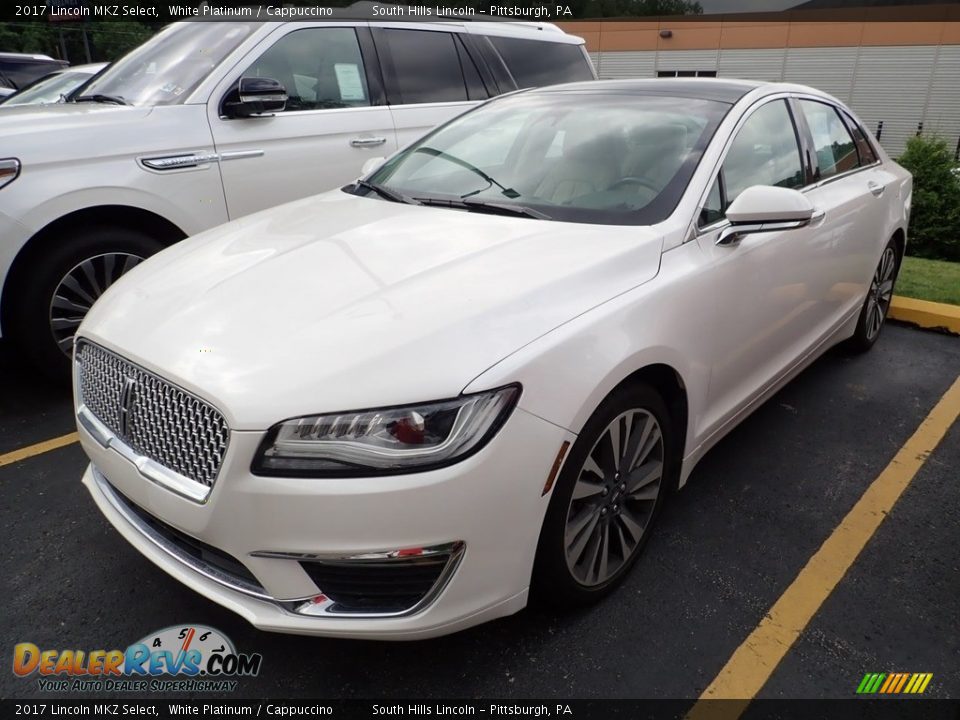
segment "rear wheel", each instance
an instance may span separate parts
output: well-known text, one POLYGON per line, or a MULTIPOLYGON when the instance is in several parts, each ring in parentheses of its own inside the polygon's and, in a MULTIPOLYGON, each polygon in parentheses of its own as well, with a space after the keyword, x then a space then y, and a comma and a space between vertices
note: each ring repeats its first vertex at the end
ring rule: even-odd
POLYGON ((900 263, 899 253, 895 240, 891 238, 884 250, 874 274, 860 314, 855 332, 848 342, 848 348, 854 352, 866 352, 875 344, 884 325, 891 301, 900 263))
POLYGON ((624 577, 643 550, 672 478, 674 437, 670 417, 662 397, 647 384, 635 384, 624 388, 603 402, 584 427, 560 473, 541 532, 533 578, 533 591, 536 598, 561 606, 576 606, 594 601, 611 592, 624 577))
POLYGON ((164 247, 162 243, 140 232, 117 228, 101 227, 82 231, 65 238, 53 249, 32 259, 29 278, 17 284, 12 292, 10 324, 13 342, 33 367, 54 380, 69 382, 69 363, 76 331, 89 309, 110 286, 124 274, 148 257, 164 247))

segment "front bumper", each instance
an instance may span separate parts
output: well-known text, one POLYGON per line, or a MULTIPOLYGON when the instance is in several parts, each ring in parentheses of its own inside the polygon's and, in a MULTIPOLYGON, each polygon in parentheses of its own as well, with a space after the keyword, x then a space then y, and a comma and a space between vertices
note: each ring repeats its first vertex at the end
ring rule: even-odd
POLYGON ((258 628, 272 631, 331 636, 389 639, 417 639, 449 633, 520 610, 525 604, 538 537, 549 497, 540 494, 562 442, 573 439, 569 432, 517 408, 495 438, 481 452, 453 466, 423 473, 385 477, 342 479, 265 478, 252 475, 248 467, 263 434, 235 431, 217 481, 205 503, 198 504, 144 478, 133 463, 113 449, 103 447, 80 427, 81 443, 93 462, 82 479, 102 512, 131 544, 169 574, 212 600, 240 614, 258 628), (409 612, 390 614, 307 615, 294 610, 323 592, 297 557, 354 557, 412 548, 449 547, 449 565, 433 593, 409 612), (128 510, 137 506, 175 530, 239 560, 255 581, 246 591, 163 547, 128 510))

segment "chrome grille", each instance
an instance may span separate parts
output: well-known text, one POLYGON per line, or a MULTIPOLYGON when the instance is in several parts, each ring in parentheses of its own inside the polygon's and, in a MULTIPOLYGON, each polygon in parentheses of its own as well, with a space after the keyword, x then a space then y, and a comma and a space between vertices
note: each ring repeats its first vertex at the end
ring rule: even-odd
POLYGON ((229 431, 223 415, 207 402, 105 349, 81 339, 77 344, 75 356, 78 367, 78 391, 80 402, 121 441, 137 453, 194 482, 211 488, 215 481, 226 451, 229 431))

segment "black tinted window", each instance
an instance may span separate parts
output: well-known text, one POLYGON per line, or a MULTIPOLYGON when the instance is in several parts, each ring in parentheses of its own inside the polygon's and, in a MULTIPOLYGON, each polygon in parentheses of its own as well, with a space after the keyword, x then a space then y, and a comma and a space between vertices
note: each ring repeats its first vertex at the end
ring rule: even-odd
POLYGON ((34 62, 27 61, 23 62, 0 60, 0 70, 10 82, 11 85, 17 88, 22 88, 33 81, 52 72, 61 68, 60 64, 53 62, 38 61, 34 62))
POLYGON ((388 29, 383 32, 393 63, 395 85, 390 92, 391 104, 401 104, 464 101, 469 99, 454 36, 450 33, 413 30, 388 29))
POLYGON ((468 94, 470 100, 476 100, 485 99, 490 96, 473 60, 461 41, 457 38, 456 45, 461 67, 466 85, 468 94))
POLYGON ((566 44, 533 40, 490 36, 489 39, 504 60, 519 88, 540 87, 549 85, 594 79, 587 59, 579 45, 566 44))

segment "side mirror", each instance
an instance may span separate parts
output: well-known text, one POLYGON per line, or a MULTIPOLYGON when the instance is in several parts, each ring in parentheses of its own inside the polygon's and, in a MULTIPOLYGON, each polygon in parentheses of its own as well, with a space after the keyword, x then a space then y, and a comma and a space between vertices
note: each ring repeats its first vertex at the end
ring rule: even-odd
POLYGON ((371 174, 381 167, 385 161, 386 158, 382 156, 378 156, 367 159, 364 163, 361 169, 361 177, 365 177, 371 174))
POLYGON ((269 78, 243 77, 239 80, 236 95, 223 104, 226 116, 239 118, 268 115, 284 111, 288 98, 286 90, 279 81, 269 78))
POLYGON ((733 245, 748 234, 800 228, 823 216, 822 212, 818 213, 805 195, 792 189, 770 186, 756 185, 745 189, 728 208, 726 217, 730 225, 722 230, 716 242, 717 245, 733 245))

